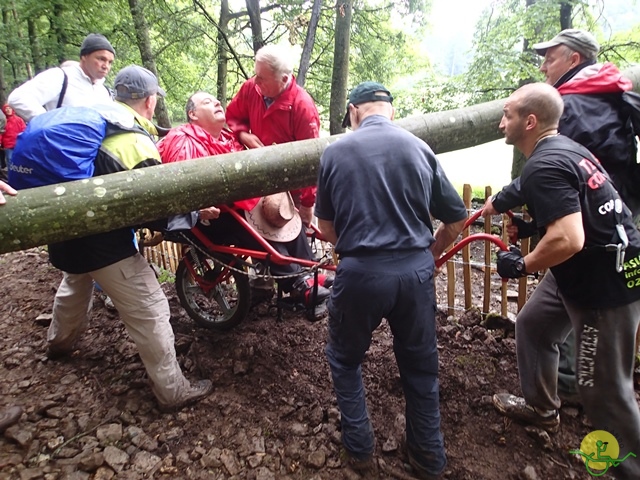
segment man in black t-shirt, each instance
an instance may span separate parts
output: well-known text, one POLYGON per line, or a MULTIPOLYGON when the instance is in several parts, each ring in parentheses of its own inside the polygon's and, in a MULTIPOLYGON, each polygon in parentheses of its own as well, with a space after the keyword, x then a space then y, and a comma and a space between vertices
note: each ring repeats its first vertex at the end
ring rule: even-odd
POLYGON ((447 463, 440 426, 438 379, 438 361, 435 318, 434 262, 462 231, 467 214, 464 204, 444 173, 433 152, 426 143, 391 122, 394 113, 391 93, 379 83, 363 82, 351 91, 344 126, 351 126, 354 132, 326 148, 321 158, 315 212, 323 235, 335 245, 340 261, 328 307, 329 313, 329 339, 325 350, 330 367, 341 416, 342 442, 350 458, 350 465, 368 478, 377 478, 370 467, 374 466, 375 437, 368 413, 362 379, 361 366, 376 327, 386 318, 394 337, 394 350, 406 399, 406 439, 409 462, 419 478, 439 479, 447 463), (430 214, 443 222, 434 234, 430 214))
MULTIPOLYGON (((552 86, 540 83, 522 86, 506 102, 500 126, 508 143, 515 146, 528 158, 519 180, 522 195, 542 237, 534 251, 523 257, 516 248, 498 254, 498 271, 502 277, 517 278, 531 272, 550 269, 518 316, 516 324, 516 341, 519 375, 524 398, 504 393, 493 395, 494 406, 505 415, 556 433, 560 423, 557 390, 558 345, 563 342, 573 326, 578 340, 577 375, 580 397, 594 430, 605 430, 614 435, 620 446, 620 459, 630 452, 640 455, 640 414, 633 387, 633 372, 636 332, 640 323, 640 234, 633 224, 630 210, 623 203, 604 169, 587 149, 556 132, 563 105, 560 95, 552 86)), ((640 478, 640 458, 631 456, 611 471, 616 478, 640 478)), ((483 216, 497 214, 489 199, 485 205, 483 216)))

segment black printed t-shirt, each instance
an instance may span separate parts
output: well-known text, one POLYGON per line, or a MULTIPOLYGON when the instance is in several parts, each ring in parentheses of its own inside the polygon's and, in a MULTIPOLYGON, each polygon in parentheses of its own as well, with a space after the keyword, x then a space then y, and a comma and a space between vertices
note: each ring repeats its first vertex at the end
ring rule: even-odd
POLYGON ((623 203, 605 171, 587 149, 566 137, 560 135, 541 139, 526 163, 521 176, 521 188, 529 210, 542 234, 546 233, 544 227, 557 219, 581 211, 585 235, 585 248, 569 259, 551 269, 555 276, 561 293, 581 306, 596 308, 623 306, 640 298, 640 234, 632 222, 631 212, 623 203), (616 253, 606 251, 604 245, 621 243, 615 227, 619 221, 623 225, 629 239, 623 272, 616 272, 616 253))

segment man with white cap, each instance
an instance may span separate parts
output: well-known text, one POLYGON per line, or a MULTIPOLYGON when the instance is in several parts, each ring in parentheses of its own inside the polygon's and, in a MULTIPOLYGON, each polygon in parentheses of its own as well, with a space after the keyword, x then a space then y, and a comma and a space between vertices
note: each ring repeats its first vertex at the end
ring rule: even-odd
MULTIPOLYGON (((63 278, 55 297, 52 322, 48 334, 48 358, 54 359, 71 354, 80 336, 88 325, 88 313, 92 301, 93 281, 97 281, 113 301, 129 334, 136 344, 161 410, 172 411, 203 398, 212 391, 212 383, 208 379, 191 384, 184 376, 177 361, 168 301, 151 268, 135 247, 132 228, 126 227, 107 232, 49 245, 50 262, 63 272, 63 278)), ((165 95, 155 75, 143 67, 132 65, 121 70, 115 79, 116 105, 131 124, 136 123, 142 129, 109 136, 104 140, 96 161, 95 175, 99 175, 160 164, 160 156, 151 136, 158 133, 152 121, 158 95, 165 95)))
POLYGON ((108 40, 103 35, 93 33, 86 36, 82 43, 80 51, 80 61, 66 66, 54 67, 40 73, 14 90, 8 97, 8 103, 15 111, 21 117, 27 122, 32 118, 45 112, 63 106, 88 106, 101 103, 107 103, 112 101, 111 94, 104 83, 106 77, 109 73, 115 56, 115 50, 108 40))
MULTIPOLYGON (((559 124, 559 132, 584 146, 593 153, 608 173, 626 205, 630 208, 637 223, 640 212, 640 169, 636 161, 637 151, 635 138, 630 121, 630 113, 622 101, 622 93, 632 89, 632 82, 623 76, 616 66, 610 63, 598 64, 596 59, 601 46, 591 33, 576 29, 566 29, 548 41, 532 45, 533 49, 545 59, 540 68, 546 78, 546 83, 555 87, 562 96, 564 108, 559 124)), ((558 394, 565 403, 578 403, 579 399, 575 376, 575 338, 573 332, 560 347, 558 394)), ((524 203, 519 197, 519 183, 515 182, 492 198, 492 205, 500 213, 524 203)), ((532 235, 536 231, 521 223, 518 234, 520 238, 532 235)))

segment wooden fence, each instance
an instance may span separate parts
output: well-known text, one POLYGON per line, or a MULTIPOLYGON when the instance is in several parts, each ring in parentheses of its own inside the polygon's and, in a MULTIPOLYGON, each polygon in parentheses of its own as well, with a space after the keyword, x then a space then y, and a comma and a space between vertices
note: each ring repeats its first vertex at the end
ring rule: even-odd
MULTIPOLYGON (((449 315, 459 314, 471 308, 478 308, 484 314, 491 313, 492 289, 499 287, 500 292, 499 313, 506 318, 510 308, 520 310, 527 300, 527 278, 502 282, 495 272, 495 254, 496 248, 493 243, 485 241, 483 249, 469 244, 445 264, 446 276, 438 275, 436 279, 437 288, 446 288, 446 297, 438 302, 440 308, 446 309, 449 315), (472 282, 477 282, 480 276, 483 285, 474 289, 482 291, 481 303, 473 294, 472 282), (517 302, 512 302, 507 293, 517 291, 517 302), (461 281, 463 297, 455 296, 461 281), (474 270, 482 272, 473 276, 474 270)), ((144 248, 145 258, 170 273, 175 273, 181 257, 182 245, 170 242, 162 242, 156 246, 144 248)), ((498 224, 490 221, 484 222, 484 233, 492 234, 492 228, 498 228, 502 233, 502 240, 507 243, 505 224, 509 219, 505 214, 498 224)), ((463 200, 471 217, 476 211, 472 209, 472 188, 468 185, 463 186, 463 200)), ((529 251, 529 240, 524 238, 521 242, 521 249, 524 255, 529 251)), ((462 237, 467 237, 482 227, 472 226, 463 232, 462 237)), ((485 187, 485 199, 492 195, 490 187, 485 187)), ((329 249, 328 245, 320 244, 316 246, 323 251, 329 249)))

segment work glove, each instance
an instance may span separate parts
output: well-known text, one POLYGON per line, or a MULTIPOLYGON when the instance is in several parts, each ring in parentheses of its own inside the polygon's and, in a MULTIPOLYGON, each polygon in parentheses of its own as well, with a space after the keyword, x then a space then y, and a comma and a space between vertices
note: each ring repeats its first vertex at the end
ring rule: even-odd
POLYGON ((518 217, 511 217, 511 225, 515 226, 517 230, 517 235, 512 235, 510 231, 509 239, 513 244, 518 239, 528 238, 536 234, 538 231, 536 224, 532 221, 528 222, 518 217))
POLYGON ((499 275, 503 278, 519 278, 527 275, 525 268, 524 259, 520 251, 517 247, 513 246, 507 251, 499 251, 497 255, 497 270, 499 275))

